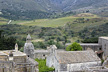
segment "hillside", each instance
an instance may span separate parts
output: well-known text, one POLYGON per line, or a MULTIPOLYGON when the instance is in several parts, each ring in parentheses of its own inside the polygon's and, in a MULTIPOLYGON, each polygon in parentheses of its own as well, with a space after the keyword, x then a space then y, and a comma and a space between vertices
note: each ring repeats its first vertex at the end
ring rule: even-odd
POLYGON ((7 19, 0 17, 0 25, 3 25, 8 23, 8 19, 7 19))
POLYGON ((107 3, 108 5, 108 0, 7 0, 3 1, 5 0, 0 0, 0 11, 3 12, 2 18, 3 17, 10 19, 16 20, 21 19, 19 20, 24 19, 34 19, 49 18, 51 15, 52 14, 64 12, 70 12, 70 11, 78 13, 83 13, 81 12, 85 13, 87 12, 97 14, 99 15, 100 13, 100 16, 108 16, 108 7, 107 3), (49 13, 51 14, 48 14, 49 13))
POLYGON ((33 10, 37 11, 35 10, 50 11, 68 11, 81 8, 93 6, 91 7, 102 7, 106 5, 107 5, 108 1, 108 0, 7 0, 3 1, 5 0, 0 0, 0 9, 10 9, 15 10, 13 9, 19 10, 23 10, 21 11, 26 10, 33 10))
POLYGON ((75 42, 80 42, 84 39, 87 38, 98 37, 104 35, 104 36, 108 36, 108 32, 107 34, 108 28, 107 30, 108 23, 107 25, 108 21, 108 18, 106 17, 102 17, 89 13, 80 13, 82 14, 78 14, 76 15, 70 16, 54 19, 44 19, 28 20, 17 20, 13 21, 13 19, 11 24, 7 24, 8 20, 3 18, 0 18, 0 30, 4 30, 4 32, 3 34, 8 37, 15 37, 17 39, 17 43, 21 46, 20 47, 24 45, 26 38, 26 36, 28 33, 32 35, 33 42, 36 48, 47 48, 45 47, 51 44, 53 44, 57 45, 58 48, 64 48, 63 44, 64 45, 66 43, 72 42, 77 41, 75 42))
POLYGON ((82 29, 87 26, 98 25, 100 25, 104 23, 108 22, 107 20, 108 20, 107 18, 103 18, 93 14, 87 13, 80 13, 82 14, 78 14, 73 16, 64 17, 55 19, 39 19, 28 21, 24 21, 20 20, 16 21, 12 21, 11 25, 12 24, 15 24, 27 26, 33 26, 48 27, 53 27, 53 28, 61 26, 64 27, 64 26, 68 27, 66 26, 70 24, 73 29, 74 30, 78 31, 82 29))
POLYGON ((58 48, 64 48, 64 43, 68 43, 76 41, 77 42, 81 42, 83 39, 88 38, 103 36, 108 36, 108 27, 107 29, 108 25, 108 20, 106 20, 103 18, 91 18, 86 20, 85 18, 79 18, 77 19, 73 22, 68 23, 64 26, 65 25, 58 27, 53 27, 55 28, 50 27, 46 27, 34 26, 21 25, 15 24, 8 24, 0 25, 0 30, 4 30, 4 33, 3 34, 8 37, 15 37, 13 38, 17 39, 17 43, 18 43, 20 47, 23 47, 24 43, 25 43, 26 37, 28 33, 32 35, 33 42, 35 46, 35 48, 47 48, 45 47, 51 44, 56 44, 58 48))

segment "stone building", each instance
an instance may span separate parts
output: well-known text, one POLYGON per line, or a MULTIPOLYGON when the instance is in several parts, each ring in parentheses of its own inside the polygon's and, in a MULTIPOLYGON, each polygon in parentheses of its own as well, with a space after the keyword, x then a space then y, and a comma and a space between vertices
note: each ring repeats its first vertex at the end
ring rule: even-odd
MULTIPOLYGON (((103 46, 97 43, 80 43, 81 47, 82 45, 83 50, 88 50, 86 49, 90 48, 94 51, 99 51, 102 47, 103 46)), ((67 47, 69 45, 71 45, 71 43, 67 43, 66 46, 67 47)))
POLYGON ((49 67, 54 67, 56 72, 69 72, 80 71, 80 72, 87 69, 87 67, 90 67, 101 66, 101 61, 99 57, 95 54, 96 53, 92 51, 94 50, 79 51, 59 51, 55 50, 58 49, 54 46, 51 46, 51 48, 50 55, 47 57, 46 62, 47 60, 46 65, 49 67))
MULTIPOLYGON (((46 50, 41 50, 43 49, 39 50, 34 50, 34 58, 37 59, 35 58, 42 59, 46 59, 48 55, 49 57, 51 50, 51 46, 46 48, 48 49, 46 50)), ((65 51, 62 49, 57 49, 57 51, 65 51)), ((54 44, 54 46, 55 46, 55 45, 54 44)))
MULTIPOLYGON (((83 50, 87 50, 87 48, 90 48, 94 51, 101 57, 102 57, 103 53, 106 58, 108 55, 108 37, 99 37, 98 43, 80 43, 80 44, 83 48, 83 50)), ((71 44, 72 43, 68 43, 67 42, 66 47, 71 44)))
MULTIPOLYGON (((26 42, 24 46, 24 53, 26 53, 28 57, 35 59, 37 58, 40 59, 46 59, 47 56, 50 55, 50 47, 46 47, 48 48, 46 50, 42 49, 35 50, 34 47, 34 46, 31 41, 31 37, 28 33, 27 39, 26 37, 26 42)), ((64 51, 61 49, 60 49, 60 50, 64 51)))
POLYGON ((99 45, 103 46, 101 48, 102 51, 104 51, 104 56, 106 56, 107 58, 108 54, 108 37, 99 37, 99 42, 98 40, 99 45))
POLYGON ((15 50, 10 50, 0 51, 0 72, 38 72, 38 63, 32 59, 27 56, 26 54, 19 51, 18 50, 18 46, 16 43, 15 50))
POLYGON ((31 37, 28 33, 27 39, 26 37, 26 42, 24 46, 24 53, 26 53, 28 57, 35 59, 37 58, 40 59, 44 59, 50 54, 47 48, 47 50, 42 49, 38 50, 36 50, 35 51, 34 46, 31 41, 31 37))
POLYGON ((35 58, 42 59, 46 59, 46 57, 50 54, 48 50, 44 50, 40 49, 42 50, 34 50, 34 58, 37 59, 35 58))
POLYGON ((24 46, 24 53, 26 53, 28 57, 33 58, 34 58, 34 46, 31 41, 31 37, 28 33, 27 39, 26 37, 26 42, 24 46))

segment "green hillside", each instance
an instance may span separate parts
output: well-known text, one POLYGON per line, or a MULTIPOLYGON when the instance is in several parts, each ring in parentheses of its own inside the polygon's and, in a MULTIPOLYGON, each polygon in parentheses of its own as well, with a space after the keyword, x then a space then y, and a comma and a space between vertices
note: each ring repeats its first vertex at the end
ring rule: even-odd
POLYGON ((66 43, 75 42, 80 42, 84 39, 87 38, 98 37, 103 35, 103 33, 105 37, 106 36, 108 35, 107 31, 108 32, 107 28, 108 24, 107 25, 108 21, 108 20, 107 16, 106 18, 100 17, 96 15, 88 13, 84 13, 80 14, 72 16, 65 17, 54 19, 38 19, 30 21, 18 20, 20 21, 12 21, 12 23, 7 25, 8 20, 1 18, 0 24, 1 22, 0 29, 0 30, 4 30, 4 32, 3 34, 8 37, 15 37, 20 45, 21 48, 24 44, 26 39, 26 37, 28 33, 31 34, 33 41, 34 44, 36 48, 45 48, 49 45, 53 44, 57 45, 58 48, 64 48, 64 44, 66 43))
POLYGON ((0 25, 2 25, 7 24, 8 20, 4 18, 0 17, 0 25))
MULTIPOLYGON (((66 23, 75 21, 76 19, 81 18, 82 18, 82 16, 68 16, 69 17, 65 17, 54 19, 38 19, 30 21, 20 21, 22 20, 17 21, 13 21, 12 24, 17 24, 31 26, 36 26, 49 27, 53 27, 64 26, 66 23)), ((87 13, 82 14, 86 16, 83 16, 84 17, 83 18, 87 19, 96 18, 100 18, 97 16, 92 14, 92 17, 91 14, 87 13), (88 16, 85 15, 88 14, 88 16)))
POLYGON ((65 17, 54 19, 38 19, 30 21, 20 21, 22 20, 17 21, 13 21, 12 24, 15 24, 29 26, 33 26, 48 27, 53 27, 56 28, 54 27, 64 26, 62 27, 69 25, 70 23, 71 27, 71 29, 72 27, 74 31, 78 31, 81 30, 87 26, 95 26, 102 25, 104 23, 108 22, 107 20, 108 20, 107 18, 102 18, 96 15, 88 13, 82 13, 77 15, 65 17))

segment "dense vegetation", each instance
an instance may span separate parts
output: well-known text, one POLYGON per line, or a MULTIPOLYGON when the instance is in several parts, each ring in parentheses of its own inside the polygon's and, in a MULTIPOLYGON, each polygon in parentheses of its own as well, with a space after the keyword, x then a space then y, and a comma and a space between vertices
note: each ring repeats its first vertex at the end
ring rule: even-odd
POLYGON ((73 41, 73 40, 72 38, 76 37, 77 39, 74 40, 74 41, 78 42, 82 42, 81 41, 85 43, 85 42, 90 43, 97 43, 99 35, 100 36, 108 36, 108 32, 107 34, 108 29, 107 26, 108 28, 108 23, 103 24, 105 23, 101 24, 103 25, 89 26, 88 26, 81 30, 80 32, 80 30, 76 31, 73 27, 72 29, 73 25, 73 24, 70 23, 66 25, 67 26, 53 28, 49 27, 45 27, 31 26, 18 25, 14 24, 6 25, 0 25, 0 30, 4 30, 6 31, 2 33, 7 37, 11 37, 11 36, 16 38, 20 48, 23 47, 26 39, 26 37, 28 33, 32 35, 33 41, 32 41, 35 46, 35 49, 40 48, 46 49, 47 47, 48 46, 54 44, 60 49, 64 49, 66 43, 74 42, 73 41))
MULTIPOLYGON (((28 33, 31 35, 33 40, 32 41, 35 46, 35 49, 42 48, 42 49, 46 49, 48 45, 49 46, 55 44, 58 48, 59 49, 64 49, 66 43, 76 42, 80 43, 79 42, 93 43, 97 43, 98 41, 98 37, 101 36, 108 36, 108 32, 107 34, 108 29, 107 26, 108 28, 108 23, 107 18, 102 18, 92 14, 88 13, 83 13, 81 14, 80 14, 73 16, 66 17, 54 19, 41 19, 33 21, 17 21, 11 24, 5 25, 7 24, 0 25, 0 30, 4 30, 3 35, 4 33, 5 37, 15 37, 19 46, 19 50, 21 47, 21 51, 23 51, 23 47, 26 40, 26 37, 28 33), (40 26, 36 25, 38 24, 42 26, 40 26), (65 25, 63 24, 64 22, 65 24, 65 25), (49 25, 51 26, 48 26, 49 25), (59 25, 61 26, 58 26, 59 25), (54 26, 56 27, 53 27, 54 26)), ((1 23, 3 21, 8 21, 3 19, 0 22, 1 23)))
POLYGON ((81 45, 75 42, 74 43, 66 47, 66 51, 81 51, 82 49, 81 45))
POLYGON ((4 31, 0 30, 0 50, 10 50, 14 49, 15 43, 16 43, 16 39, 12 37, 6 37, 1 33, 4 31))
MULTIPOLYGON (((79 32, 79 36, 82 38, 89 38, 96 37, 94 38, 101 36, 108 36, 108 32, 107 34, 108 30, 108 23, 105 23, 105 24, 98 26, 89 27, 83 28, 85 29, 79 32)), ((95 38, 95 40, 96 40, 96 39, 95 38)))
POLYGON ((47 66, 46 65, 46 58, 45 60, 39 59, 41 60, 38 59, 34 59, 39 63, 38 68, 39 66, 39 72, 48 72, 56 70, 54 68, 50 68, 47 66))
POLYGON ((86 38, 81 42, 84 43, 98 43, 98 36, 97 38, 95 37, 91 38, 86 38))
POLYGON ((76 13, 71 11, 67 12, 57 13, 53 13, 52 11, 52 13, 41 11, 36 10, 38 11, 31 11, 33 10, 29 11, 30 10, 26 11, 14 10, 5 9, 3 9, 1 10, 2 14, 0 14, 0 17, 3 17, 7 19, 14 20, 33 20, 38 19, 51 18, 51 19, 56 18, 64 17, 72 15, 75 15, 76 13))
POLYGON ((11 20, 29 20, 38 19, 49 18, 51 14, 46 12, 40 11, 25 11, 13 10, 15 11, 7 9, 4 9, 1 11, 2 13, 0 16, 11 20))

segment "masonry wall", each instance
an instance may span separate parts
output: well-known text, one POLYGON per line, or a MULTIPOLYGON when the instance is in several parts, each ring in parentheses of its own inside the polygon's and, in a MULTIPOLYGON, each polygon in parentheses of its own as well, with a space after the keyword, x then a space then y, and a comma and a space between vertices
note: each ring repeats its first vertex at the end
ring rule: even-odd
POLYGON ((91 45, 87 46, 89 45, 81 45, 83 48, 83 50, 88 50, 86 49, 90 48, 94 51, 98 51, 100 47, 101 49, 101 46, 99 46, 93 45, 95 46, 91 45))
POLYGON ((25 63, 27 60, 27 56, 14 56, 14 62, 17 63, 25 63))
POLYGON ((73 64, 75 63, 71 64, 67 64, 67 70, 68 72, 71 71, 82 71, 88 69, 88 67, 90 67, 101 66, 101 61, 96 61, 98 62, 89 62, 81 63, 77 63, 73 64))
POLYGON ((8 61, 8 56, 4 55, 1 55, 0 57, 0 61, 8 61))
MULTIPOLYGON (((99 49, 103 47, 100 45, 95 45, 95 42, 94 45, 89 44, 91 45, 87 44, 87 46, 85 42, 85 45, 83 45, 79 44, 82 46, 83 50, 88 50, 86 49, 90 48, 94 51, 96 51, 101 50, 99 49)), ((66 43, 66 47, 71 44, 72 43, 68 43, 67 45, 66 43)))
POLYGON ((102 50, 104 51, 104 55, 107 56, 108 56, 108 39, 105 39, 100 37, 99 40, 99 44, 102 45, 102 50))
POLYGON ((48 52, 43 53, 45 52, 40 52, 38 53, 34 53, 34 59, 38 58, 39 59, 43 59, 47 58, 47 55, 48 57, 50 53, 48 52))
POLYGON ((54 67, 55 68, 55 72, 59 72, 60 70, 60 65, 55 56, 51 54, 47 57, 46 61, 46 65, 49 67, 54 67))

